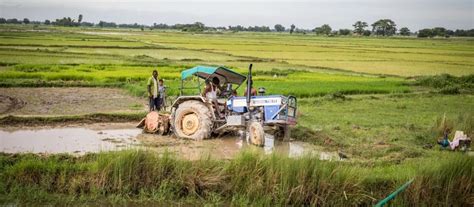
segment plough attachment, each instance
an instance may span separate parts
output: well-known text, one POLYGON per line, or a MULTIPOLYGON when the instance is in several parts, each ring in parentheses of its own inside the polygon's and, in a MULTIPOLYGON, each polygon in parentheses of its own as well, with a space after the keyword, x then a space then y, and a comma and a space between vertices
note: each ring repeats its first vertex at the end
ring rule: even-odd
POLYGON ((137 126, 137 128, 142 128, 145 133, 152 133, 161 135, 165 135, 169 133, 170 129, 170 115, 166 114, 161 114, 155 111, 152 111, 147 114, 145 118, 143 118, 137 126))

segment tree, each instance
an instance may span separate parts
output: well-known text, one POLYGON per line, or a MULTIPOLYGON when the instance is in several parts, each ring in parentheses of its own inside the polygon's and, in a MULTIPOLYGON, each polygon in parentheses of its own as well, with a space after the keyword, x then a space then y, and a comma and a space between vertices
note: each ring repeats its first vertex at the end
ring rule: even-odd
POLYGON ((426 29, 419 30, 417 36, 417 37, 424 38, 428 37, 432 37, 434 36, 433 33, 432 29, 430 29, 426 28, 426 29))
POLYGON ((324 24, 320 27, 317 27, 313 30, 317 33, 316 34, 322 35, 320 34, 329 35, 331 33, 332 29, 328 24, 324 24))
POLYGON ((27 18, 24 18, 23 21, 24 24, 29 24, 30 22, 31 21, 27 18))
POLYGON ((409 36, 410 34, 410 30, 406 27, 404 27, 400 29, 400 35, 405 36, 409 36))
POLYGON ((71 27, 74 26, 78 26, 78 25, 74 20, 69 17, 64 17, 61 19, 56 19, 55 22, 51 23, 54 25, 63 26, 67 26, 71 27))
POLYGON ((353 24, 354 29, 354 33, 361 35, 363 35, 365 28, 369 26, 368 25, 366 22, 358 21, 357 22, 353 24))
POLYGON ((80 25, 86 27, 93 27, 94 25, 94 23, 86 22, 81 22, 80 25))
POLYGON ((79 14, 78 19, 78 23, 81 23, 83 19, 83 15, 81 14, 79 14))
POLYGON ((436 27, 432 29, 433 36, 438 36, 442 37, 446 36, 446 29, 442 27, 436 27))
POLYGON ((205 24, 204 24, 200 22, 195 22, 194 24, 197 29, 198 27, 198 30, 203 31, 205 28, 205 24))
POLYGON ((6 24, 7 22, 5 18, 0 18, 0 24, 6 24))
POLYGON ((294 24, 292 24, 290 29, 290 33, 291 35, 294 31, 296 27, 294 24))
POLYGON ((44 23, 46 25, 50 25, 51 23, 51 21, 49 20, 45 20, 44 23))
POLYGON ((449 36, 453 36, 455 34, 453 30, 446 30, 446 35, 449 36))
POLYGON ((394 35, 397 29, 396 30, 396 26, 395 22, 389 19, 381 19, 370 25, 373 27, 372 32, 377 35, 388 36, 394 35))
POLYGON ((363 36, 370 36, 372 32, 369 30, 364 30, 363 32, 363 36))
POLYGON ((339 31, 339 35, 345 35, 343 36, 347 35, 350 35, 351 31, 350 29, 340 29, 339 31))
POLYGON ((466 30, 456 29, 453 33, 454 36, 465 36, 474 37, 474 29, 466 30))
POLYGON ((20 24, 21 23, 18 19, 14 18, 12 19, 7 19, 6 22, 8 24, 20 24))
POLYGON ((280 24, 276 24, 274 27, 275 31, 280 32, 281 32, 285 31, 285 27, 280 24))
POLYGON ((240 25, 236 25, 238 26, 229 26, 229 30, 236 32, 241 31, 245 31, 246 29, 246 28, 240 25))
POLYGON ((117 26, 117 24, 113 22, 110 22, 100 21, 98 24, 99 27, 109 27, 116 28, 117 26))
POLYGON ((253 26, 255 27, 249 26, 247 29, 247 31, 263 32, 269 32, 272 30, 267 26, 253 26))
POLYGON ((206 27, 205 26, 203 23, 199 22, 195 22, 194 24, 187 24, 179 25, 175 25, 183 31, 192 32, 200 32, 204 31, 206 27))

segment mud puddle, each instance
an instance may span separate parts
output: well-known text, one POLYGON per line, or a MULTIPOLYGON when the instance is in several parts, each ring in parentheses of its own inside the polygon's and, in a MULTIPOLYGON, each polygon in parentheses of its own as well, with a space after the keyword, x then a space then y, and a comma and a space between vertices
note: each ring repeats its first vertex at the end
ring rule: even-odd
POLYGON ((283 142, 283 141, 276 140, 270 135, 266 135, 264 147, 257 147, 251 144, 247 139, 238 137, 223 137, 215 139, 200 141, 202 142, 192 142, 185 145, 181 145, 171 146, 166 149, 169 151, 174 152, 178 155, 187 159, 193 160, 198 159, 203 156, 210 156, 211 158, 224 159, 231 159, 241 151, 247 149, 261 151, 266 154, 276 153, 284 156, 293 157, 299 157, 305 155, 315 156, 322 160, 338 160, 339 158, 337 152, 327 152, 322 149, 323 148, 309 143, 298 141, 283 142))
POLYGON ((244 149, 249 149, 261 151, 267 154, 274 152, 285 156, 294 157, 305 155, 309 155, 318 157, 323 160, 338 160, 339 158, 336 152, 325 152, 322 147, 303 142, 296 141, 286 142, 275 140, 270 134, 265 137, 265 147, 257 147, 252 145, 244 138, 230 136, 200 141, 195 141, 175 138, 172 136, 160 136, 152 134, 142 134, 142 130, 133 127, 133 123, 116 125, 103 123, 99 125, 81 126, 74 126, 50 128, 0 128, 0 152, 11 153, 43 153, 47 154, 62 153, 68 153, 81 155, 87 153, 116 150, 131 149, 141 148, 158 152, 158 153, 169 152, 173 153, 182 158, 192 160, 200 159, 204 156, 216 159, 231 159, 244 149))
POLYGON ((0 151, 7 153, 43 153, 47 154, 62 153, 84 154, 90 152, 95 152, 115 150, 125 149, 133 146, 138 141, 134 138, 141 133, 141 129, 92 129, 80 127, 64 127, 64 128, 13 130, 0 130, 0 151))

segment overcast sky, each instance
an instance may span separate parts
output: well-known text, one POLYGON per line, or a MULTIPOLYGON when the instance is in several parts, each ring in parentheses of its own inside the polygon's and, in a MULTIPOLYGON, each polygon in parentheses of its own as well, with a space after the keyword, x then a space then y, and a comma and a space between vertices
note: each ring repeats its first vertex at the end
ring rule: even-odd
POLYGON ((298 28, 312 29, 323 24, 330 24, 334 29, 351 28, 353 23, 358 20, 366 21, 370 24, 379 19, 388 18, 394 20, 399 28, 405 26, 413 30, 441 26, 451 29, 474 29, 474 0, 311 0, 279 0, 275 1, 265 0, 68 0, 0 0, 0 16, 6 18, 27 18, 34 20, 56 19, 69 16, 76 18, 78 14, 84 14, 84 21, 96 23, 101 20, 119 23, 135 23, 143 24, 164 23, 168 24, 202 22, 207 25, 214 26, 242 25, 246 26, 263 25, 272 26, 278 23, 282 24, 286 27, 294 23, 298 28))

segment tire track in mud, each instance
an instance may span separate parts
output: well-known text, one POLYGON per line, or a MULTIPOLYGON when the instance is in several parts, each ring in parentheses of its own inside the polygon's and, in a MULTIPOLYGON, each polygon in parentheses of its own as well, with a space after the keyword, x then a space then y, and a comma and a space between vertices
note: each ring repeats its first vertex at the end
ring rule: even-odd
POLYGON ((4 95, 0 95, 0 114, 6 114, 22 108, 27 104, 26 102, 18 98, 13 97, 4 95))

